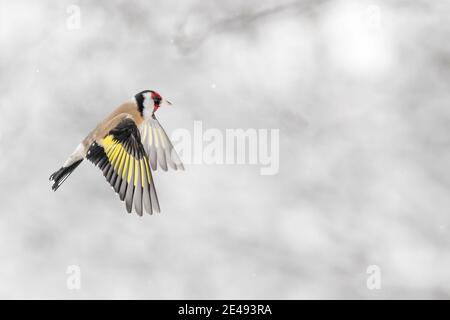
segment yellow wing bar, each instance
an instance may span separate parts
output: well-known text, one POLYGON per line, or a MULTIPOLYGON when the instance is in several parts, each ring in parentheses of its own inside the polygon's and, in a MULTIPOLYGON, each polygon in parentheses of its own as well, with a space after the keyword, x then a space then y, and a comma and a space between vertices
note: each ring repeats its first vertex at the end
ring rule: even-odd
POLYGON ((138 159, 129 153, 128 152, 121 143, 114 139, 112 135, 107 135, 101 142, 106 154, 108 158, 109 163, 113 166, 115 172, 123 178, 125 178, 128 172, 127 181, 131 182, 132 175, 134 178, 133 183, 136 187, 137 184, 138 170, 141 178, 141 184, 143 188, 146 180, 150 184, 152 181, 152 177, 150 171, 149 164, 146 156, 138 159))

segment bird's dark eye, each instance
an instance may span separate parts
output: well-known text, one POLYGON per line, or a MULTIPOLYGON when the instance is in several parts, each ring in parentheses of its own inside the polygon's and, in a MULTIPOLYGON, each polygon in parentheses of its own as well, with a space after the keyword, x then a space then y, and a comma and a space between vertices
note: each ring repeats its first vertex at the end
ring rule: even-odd
POLYGON ((161 100, 161 98, 154 98, 154 102, 157 104, 160 104, 161 100))

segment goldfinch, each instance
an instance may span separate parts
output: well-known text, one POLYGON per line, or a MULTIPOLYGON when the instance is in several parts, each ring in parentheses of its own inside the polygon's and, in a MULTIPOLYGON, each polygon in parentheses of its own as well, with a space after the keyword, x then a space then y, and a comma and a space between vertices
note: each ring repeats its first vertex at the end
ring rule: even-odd
POLYGON ((145 90, 135 95, 134 99, 119 106, 94 128, 81 142, 59 170, 52 174, 49 179, 52 183, 52 190, 56 191, 67 178, 80 164, 85 158, 98 167, 120 198, 126 205, 127 212, 131 213, 133 205, 137 214, 142 216, 144 208, 147 213, 160 212, 160 208, 152 176, 152 170, 156 170, 158 164, 165 172, 170 167, 175 170, 184 170, 184 167, 169 138, 156 118, 155 113, 162 104, 172 105, 169 101, 162 98, 160 94, 152 90, 145 90))

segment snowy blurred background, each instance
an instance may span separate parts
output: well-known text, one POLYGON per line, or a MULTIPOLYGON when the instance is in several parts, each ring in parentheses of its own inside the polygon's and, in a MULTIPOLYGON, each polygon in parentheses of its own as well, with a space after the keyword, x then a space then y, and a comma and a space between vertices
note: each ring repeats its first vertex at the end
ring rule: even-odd
POLYGON ((0 159, 0 298, 192 298, 244 298, 293 299, 316 298, 450 298, 450 22, 450 1, 401 0, 385 1, 250 0, 246 1, 36 1, 0 0, 0 144, 4 154, 0 159), (277 175, 261 176, 256 165, 187 165, 185 172, 154 173, 163 213, 151 216, 129 215, 98 170, 86 161, 55 194, 51 191, 47 177, 60 166, 86 133, 114 107, 144 89, 155 89, 174 102, 174 107, 159 110, 159 119, 169 134, 178 128, 192 129, 194 120, 202 120, 204 128, 280 128, 280 169, 277 175), (73 264, 81 269, 81 290, 68 290, 66 269, 73 264), (366 269, 373 264, 381 269, 381 290, 368 290, 366 269), (80 28, 72 27, 77 7, 80 14, 80 28))

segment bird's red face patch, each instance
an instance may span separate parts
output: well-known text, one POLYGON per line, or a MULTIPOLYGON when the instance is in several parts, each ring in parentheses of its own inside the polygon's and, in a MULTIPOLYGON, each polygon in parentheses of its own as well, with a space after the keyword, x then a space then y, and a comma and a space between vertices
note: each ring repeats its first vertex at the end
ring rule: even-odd
POLYGON ((151 97, 154 102, 153 113, 155 113, 160 106, 160 105, 162 98, 157 92, 153 91, 151 93, 151 97))
POLYGON ((153 100, 157 99, 155 100, 159 100, 163 99, 161 97, 157 92, 153 91, 152 90, 151 97, 153 100))

